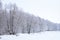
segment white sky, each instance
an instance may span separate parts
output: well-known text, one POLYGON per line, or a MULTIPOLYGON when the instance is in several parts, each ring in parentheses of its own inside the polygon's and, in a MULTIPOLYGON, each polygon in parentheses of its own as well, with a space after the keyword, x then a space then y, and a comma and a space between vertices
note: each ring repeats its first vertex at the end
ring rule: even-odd
POLYGON ((24 11, 35 15, 38 16, 40 16, 42 18, 47 19, 51 21, 56 23, 60 23, 60 0, 3 0, 5 4, 6 2, 7 4, 10 3, 16 3, 18 7, 23 8, 24 11))

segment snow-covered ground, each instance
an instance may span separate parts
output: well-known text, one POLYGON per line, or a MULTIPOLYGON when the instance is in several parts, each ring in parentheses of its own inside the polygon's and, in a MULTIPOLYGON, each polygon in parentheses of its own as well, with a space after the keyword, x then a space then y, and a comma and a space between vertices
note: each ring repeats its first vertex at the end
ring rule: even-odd
POLYGON ((15 35, 6 35, 0 36, 1 37, 0 40, 60 40, 60 31, 48 31, 44 32, 37 33, 25 34, 17 34, 17 36, 15 35))

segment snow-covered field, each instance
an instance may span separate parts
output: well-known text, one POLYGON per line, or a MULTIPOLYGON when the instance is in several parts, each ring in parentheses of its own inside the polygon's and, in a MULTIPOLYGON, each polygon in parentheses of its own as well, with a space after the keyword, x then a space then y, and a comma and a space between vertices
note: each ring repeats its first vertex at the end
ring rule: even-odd
POLYGON ((48 31, 44 32, 36 33, 27 34, 23 34, 11 35, 6 35, 0 36, 1 37, 0 40, 60 40, 60 32, 58 31, 48 31))

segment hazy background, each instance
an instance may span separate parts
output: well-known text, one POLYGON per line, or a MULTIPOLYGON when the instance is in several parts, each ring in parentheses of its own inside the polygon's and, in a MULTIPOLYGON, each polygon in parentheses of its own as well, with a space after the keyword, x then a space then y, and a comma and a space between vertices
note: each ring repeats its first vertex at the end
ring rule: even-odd
POLYGON ((16 3, 19 8, 23 8, 21 9, 24 10, 24 11, 34 15, 36 16, 40 16, 42 18, 47 19, 51 21, 56 23, 60 23, 60 0, 2 0, 4 4, 8 3, 6 4, 12 3, 16 3))

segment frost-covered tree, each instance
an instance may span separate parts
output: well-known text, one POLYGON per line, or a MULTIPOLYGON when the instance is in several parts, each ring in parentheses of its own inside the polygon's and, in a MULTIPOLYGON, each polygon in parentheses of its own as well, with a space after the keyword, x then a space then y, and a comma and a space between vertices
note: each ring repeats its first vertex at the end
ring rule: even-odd
POLYGON ((17 7, 16 4, 12 4, 14 5, 10 5, 10 34, 15 34, 15 33, 14 27, 15 29, 14 25, 16 25, 14 23, 15 15, 17 11, 17 7))
POLYGON ((2 9, 2 4, 1 0, 0 1, 0 34, 6 34, 7 32, 7 21, 6 14, 6 10, 2 9))

